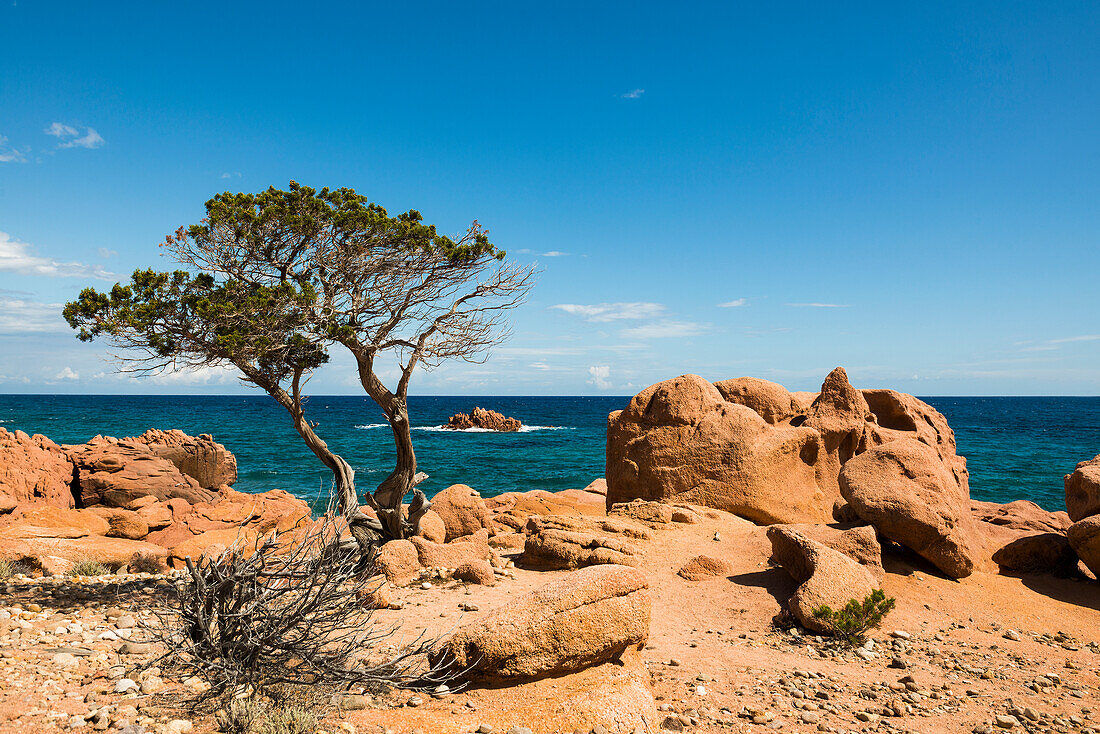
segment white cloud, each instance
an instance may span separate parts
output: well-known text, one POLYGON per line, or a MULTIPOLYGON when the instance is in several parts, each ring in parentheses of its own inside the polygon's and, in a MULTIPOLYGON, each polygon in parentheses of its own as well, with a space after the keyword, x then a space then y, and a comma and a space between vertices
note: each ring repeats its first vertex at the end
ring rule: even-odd
POLYGON ((705 333, 706 327, 698 323, 672 320, 668 319, 662 319, 655 322, 625 329, 620 334, 625 338, 642 339, 665 338, 678 338, 695 336, 705 333))
POLYGON ((807 303, 787 303, 786 306, 791 307, 822 308, 847 308, 851 306, 848 304, 836 304, 832 303, 811 302, 807 303))
POLYGON ((194 368, 186 367, 173 369, 169 368, 148 376, 153 383, 164 385, 195 385, 224 384, 237 378, 239 374, 234 367, 217 365, 194 368))
POLYGON ((545 252, 540 252, 526 248, 524 248, 513 251, 518 254, 533 255, 543 257, 562 257, 570 255, 566 252, 553 250, 545 252))
POLYGON ((221 179, 240 178, 242 174, 239 172, 223 172, 220 177, 221 179))
POLYGON ((580 316, 590 322, 608 322, 618 320, 629 320, 651 318, 661 315, 666 309, 662 304, 646 302, 626 302, 624 303, 605 303, 585 305, 579 304, 557 304, 550 307, 574 315, 580 316))
POLYGON ((55 377, 56 380, 65 380, 72 381, 79 380, 79 373, 74 371, 71 367, 67 366, 59 372, 55 377))
POLYGON ((106 259, 115 256, 119 255, 117 251, 102 247, 97 249, 97 253, 100 258, 106 259))
POLYGON ((591 384, 595 386, 599 389, 608 389, 613 386, 609 379, 610 375, 610 367, 606 365, 593 365, 588 368, 588 373, 590 376, 586 381, 587 384, 591 384))
POLYGON ((1078 342, 1093 341, 1100 340, 1100 335, 1078 335, 1080 336, 1067 337, 1049 340, 1048 344, 1058 344, 1078 342))
POLYGON ((63 304, 48 304, 22 299, 0 298, 0 335, 9 334, 60 332, 69 328, 62 316, 63 304))
POLYGON ((54 122, 43 131, 45 134, 60 138, 73 137, 79 134, 78 130, 70 126, 58 122, 54 122))
POLYGON ((110 281, 115 276, 100 266, 74 262, 65 263, 31 254, 31 245, 12 238, 6 232, 0 232, 0 272, 13 272, 25 275, 34 275, 52 277, 64 277, 93 278, 110 281))
POLYGON ((44 130, 45 134, 56 137, 61 141, 57 147, 62 149, 78 147, 89 149, 99 148, 106 142, 93 127, 85 127, 85 134, 81 135, 78 128, 58 122, 54 122, 44 130))
POLYGON ((25 153, 13 147, 7 146, 8 138, 0 134, 0 163, 9 162, 26 162, 25 153))
POLYGON ((636 88, 628 92, 620 95, 618 95, 622 98, 627 99, 637 99, 642 97, 646 90, 641 88, 636 88))
POLYGON ((718 304, 718 307, 723 308, 734 308, 743 306, 747 305, 747 298, 739 298, 734 300, 718 304))

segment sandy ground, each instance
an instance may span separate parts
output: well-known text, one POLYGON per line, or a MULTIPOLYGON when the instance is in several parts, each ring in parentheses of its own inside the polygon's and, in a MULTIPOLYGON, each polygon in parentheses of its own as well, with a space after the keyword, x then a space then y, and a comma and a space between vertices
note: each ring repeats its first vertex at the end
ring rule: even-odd
MULTIPOLYGON (((646 542, 641 567, 650 579, 653 607, 650 641, 637 662, 648 676, 659 710, 657 728, 679 731, 866 731, 961 732, 1002 730, 1100 732, 1100 584, 1093 581, 979 573, 961 581, 949 580, 911 554, 887 553, 884 590, 898 602, 869 649, 858 654, 822 639, 777 628, 772 621, 796 586, 782 569, 769 566, 770 547, 762 528, 722 512, 698 525, 661 525, 646 542), (723 558, 733 566, 732 575, 691 582, 675 574, 689 558, 702 554, 723 558)), ((48 584, 7 583, 0 590, 0 732, 120 730, 214 731, 211 717, 192 717, 172 706, 182 688, 178 681, 158 681, 155 670, 144 679, 134 669, 148 654, 120 654, 121 638, 157 592, 153 580, 138 579, 122 588, 93 593, 83 602, 67 587, 50 594, 48 584), (119 680, 128 676, 148 691, 114 694, 119 680), (78 648, 79 654, 64 657, 66 648, 78 648)), ((358 732, 505 732, 517 726, 543 732, 535 701, 579 696, 592 681, 574 676, 513 689, 475 690, 439 697, 397 691, 358 710, 329 715, 324 724, 358 732)), ((448 584, 394 590, 404 608, 376 612, 379 621, 402 623, 402 635, 427 630, 440 635, 565 573, 517 569, 493 587, 448 584)))

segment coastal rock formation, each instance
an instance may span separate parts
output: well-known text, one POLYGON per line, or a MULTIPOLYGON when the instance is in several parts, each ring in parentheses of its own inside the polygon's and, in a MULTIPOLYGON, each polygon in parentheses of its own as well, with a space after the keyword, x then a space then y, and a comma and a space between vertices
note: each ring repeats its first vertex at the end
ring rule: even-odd
POLYGON ((714 383, 719 392, 726 401, 743 405, 752 409, 770 424, 776 424, 789 419, 802 412, 802 408, 792 395, 782 385, 762 379, 750 377, 739 377, 714 383))
POLYGON ((682 501, 728 511, 762 524, 846 521, 857 517, 840 494, 839 475, 845 463, 872 448, 904 437, 925 444, 934 450, 939 462, 968 497, 969 490, 965 459, 956 454, 954 436, 943 415, 917 398, 890 390, 858 390, 851 385, 843 368, 830 371, 818 393, 792 394, 776 383, 745 377, 710 384, 698 376, 686 375, 654 385, 636 395, 626 409, 609 415, 607 439, 607 507, 631 500, 682 501))
POLYGON ((75 506, 72 487, 74 477, 72 464, 65 455, 63 449, 45 436, 37 435, 29 436, 23 431, 10 432, 0 426, 0 503, 14 504, 39 502, 63 508, 71 508, 75 506))
POLYGON ((970 504, 976 535, 984 546, 983 560, 987 558, 995 565, 1013 571, 1062 575, 1071 574, 1078 560, 1068 544, 1066 532, 1072 523, 1066 511, 1050 512, 1029 501, 1019 500, 1004 504, 972 500, 970 504))
POLYGON ((192 478, 204 489, 216 489, 224 485, 231 485, 237 481, 237 465, 235 456, 208 434, 201 434, 197 437, 191 436, 177 429, 167 430, 149 429, 139 437, 130 440, 145 444, 155 455, 168 460, 182 473, 192 478))
POLYGON ((485 500, 487 508, 491 514, 494 527, 500 532, 522 531, 531 516, 544 516, 560 514, 579 514, 587 516, 601 516, 606 515, 605 496, 592 492, 571 489, 555 492, 543 490, 533 490, 526 492, 509 492, 485 500))
POLYGON ((491 586, 495 584, 495 576, 491 564, 487 561, 480 560, 466 562, 455 568, 453 576, 456 580, 478 585, 491 586))
POLYGON ((445 527, 445 541, 449 541, 465 536, 471 535, 484 528, 492 529, 491 517, 485 502, 475 490, 464 484, 456 484, 443 489, 431 499, 431 508, 442 520, 445 527))
POLYGON ((973 572, 977 555, 970 512, 968 491, 944 464, 934 448, 916 439, 901 438, 873 448, 847 461, 839 475, 840 491, 856 513, 885 536, 913 550, 953 578, 963 578, 973 572))
POLYGON ((1077 555, 1095 576, 1100 577, 1100 514, 1095 514, 1073 524, 1067 532, 1067 540, 1077 555))
POLYGON ((833 632, 829 624, 817 618, 813 612, 824 605, 836 610, 843 608, 851 599, 862 600, 876 588, 875 580, 869 570, 844 554, 815 541, 788 527, 774 526, 768 528, 767 537, 771 541, 773 557, 800 585, 788 601, 789 609, 804 627, 821 632, 833 632))
POLYGON ((527 536, 520 561, 527 567, 547 570, 554 569, 573 569, 596 565, 637 565, 639 551, 635 545, 625 538, 643 538, 649 536, 645 529, 609 520, 603 521, 564 516, 533 516, 528 519, 525 529, 527 536))
POLYGON ((415 579, 421 568, 417 547, 408 540, 391 540, 383 545, 379 551, 375 561, 378 571, 383 574, 389 583, 394 586, 404 586, 410 583, 415 579))
POLYGON ((132 439, 119 440, 98 435, 86 444, 68 447, 69 457, 77 467, 80 503, 86 506, 100 504, 137 510, 134 502, 151 495, 155 500, 182 498, 191 503, 209 502, 215 494, 202 488, 194 478, 184 474, 169 460, 158 456, 142 442, 132 439))
POLYGON ((1000 567, 1019 572, 1046 573, 1064 576, 1072 574, 1078 564, 1078 557, 1072 548, 1066 535, 1058 533, 1039 533, 1016 538, 997 549, 990 559, 1000 567))
POLYGON ((483 682, 507 682, 529 680, 574 672, 618 658, 631 649, 640 650, 648 639, 651 607, 646 577, 636 569, 620 566, 597 566, 576 571, 502 607, 456 632, 445 645, 445 650, 457 670, 467 671, 470 678, 483 682))
POLYGON ((1069 517, 1074 523, 1093 515, 1100 514, 1100 455, 1090 460, 1079 463, 1073 472, 1064 477, 1065 501, 1069 517))
POLYGON ((441 543, 446 541, 446 526, 440 515, 430 509, 421 516, 417 535, 433 542, 441 543))
POLYGON ((420 566, 430 568, 455 568, 465 563, 487 560, 492 554, 488 544, 489 531, 483 529, 472 535, 461 537, 453 542, 442 544, 434 543, 422 537, 409 538, 416 550, 420 566))
POLYGON ((469 414, 461 413, 453 415, 448 421, 447 428, 454 430, 467 430, 475 428, 499 432, 517 432, 523 427, 521 422, 517 419, 507 417, 495 411, 476 407, 469 414))
POLYGON ((607 437, 607 507, 635 499, 683 502, 726 510, 760 523, 789 522, 827 522, 836 496, 827 477, 826 452, 820 434, 811 428, 769 424, 751 408, 726 401, 716 387, 698 375, 686 375, 653 385, 634 397, 626 409, 609 415, 607 437))

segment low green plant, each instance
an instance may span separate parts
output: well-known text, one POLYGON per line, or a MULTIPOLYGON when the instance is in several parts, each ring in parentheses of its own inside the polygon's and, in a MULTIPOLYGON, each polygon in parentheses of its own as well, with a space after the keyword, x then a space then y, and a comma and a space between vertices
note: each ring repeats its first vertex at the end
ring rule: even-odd
POLYGON ((849 600, 845 607, 835 611, 826 604, 812 610, 813 616, 832 628, 833 633, 853 646, 862 644, 865 640, 867 631, 879 626, 887 614, 894 608, 896 599, 887 597, 881 589, 875 589, 861 601, 854 598, 849 600))
POLYGON ((304 709, 295 707, 271 708, 265 715, 262 723, 258 729, 259 734, 312 734, 316 731, 319 722, 316 715, 304 709))
POLYGON ((98 561, 90 559, 85 559, 77 562, 69 573, 70 576, 96 576, 105 575, 111 572, 109 567, 98 561))

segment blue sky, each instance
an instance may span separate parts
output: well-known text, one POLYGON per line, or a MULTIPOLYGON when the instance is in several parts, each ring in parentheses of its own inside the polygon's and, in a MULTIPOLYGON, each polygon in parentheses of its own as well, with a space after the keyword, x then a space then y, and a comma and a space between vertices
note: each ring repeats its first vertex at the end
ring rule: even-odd
MULTIPOLYGON (((322 4, 176 3, 99 4, 0 0, 0 392, 227 392, 241 390, 229 373, 179 374, 141 382, 117 375, 103 345, 79 345, 59 316, 60 305, 88 284, 105 286, 137 267, 169 267, 156 246, 169 231, 201 218, 203 202, 220 190, 254 191, 295 180, 314 186, 351 186, 395 212, 415 207, 444 232, 460 232, 476 217, 519 262, 537 262, 542 271, 531 301, 514 314, 514 337, 483 365, 454 365, 416 376, 413 392, 437 394, 630 394, 653 382, 690 371, 715 379, 749 374, 812 390, 832 366, 845 365, 855 383, 923 394, 1100 394, 1100 6, 1093 2, 862 4, 479 3, 322 4)), ((350 365, 340 357, 310 383, 316 393, 356 393, 350 365)))

